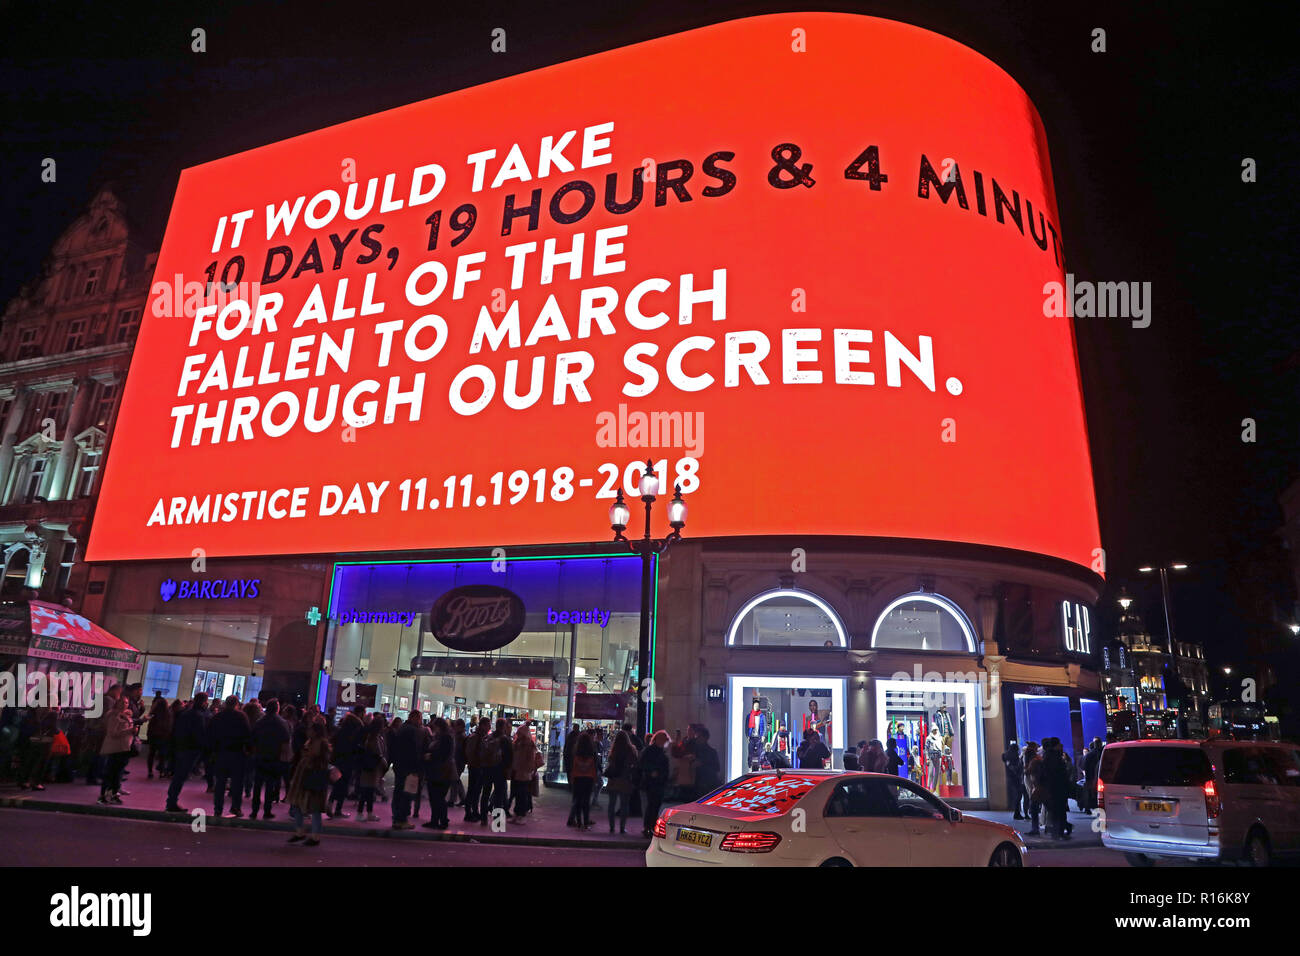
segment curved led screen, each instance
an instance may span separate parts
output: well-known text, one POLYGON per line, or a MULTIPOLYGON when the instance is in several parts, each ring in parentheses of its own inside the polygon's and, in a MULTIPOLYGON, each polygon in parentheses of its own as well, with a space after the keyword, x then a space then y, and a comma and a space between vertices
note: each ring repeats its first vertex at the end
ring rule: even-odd
POLYGON ((186 170, 180 179, 116 427, 90 545, 91 560, 362 551, 602 540, 615 491, 635 492, 639 463, 651 459, 665 486, 680 485, 690 507, 687 535, 814 534, 893 536, 998 545, 1093 564, 1099 537, 1071 320, 1045 314, 1045 285, 1063 280, 1063 250, 1043 126, 1023 91, 993 63, 948 39, 904 24, 853 15, 807 13, 741 19, 601 54, 373 115, 186 170))

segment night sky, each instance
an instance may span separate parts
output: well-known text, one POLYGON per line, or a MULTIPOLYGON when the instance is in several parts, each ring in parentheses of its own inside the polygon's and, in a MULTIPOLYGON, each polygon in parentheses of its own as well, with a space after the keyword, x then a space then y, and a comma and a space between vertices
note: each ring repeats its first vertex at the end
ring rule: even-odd
POLYGON ((1076 321, 1103 538, 1111 580, 1137 591, 1153 633, 1164 635, 1158 592, 1134 571, 1142 563, 1181 560, 1193 565, 1174 586, 1179 638, 1204 641, 1216 663, 1239 663, 1250 634, 1274 652, 1284 676, 1300 656, 1271 615, 1273 604, 1291 600, 1281 551, 1279 494, 1300 469, 1295 302, 1300 298, 1294 252, 1297 70, 1293 37, 1263 4, 1048 4, 1038 0, 944 4, 894 3, 425 3, 401 5, 261 3, 171 4, 149 11, 127 3, 3 3, 0 137, 5 255, 0 264, 0 301, 37 275, 50 246, 105 181, 113 181, 150 247, 157 248, 180 169, 313 129, 572 58, 741 16, 806 8, 867 13, 909 22, 950 36, 998 62, 1027 90, 1048 128, 1068 269, 1084 280, 1152 282, 1152 325, 1138 330, 1121 318, 1076 321), (507 29, 508 53, 490 53, 490 30, 507 29), (57 158, 58 183, 40 182, 41 159, 57 158), (207 53, 189 52, 193 27, 207 30, 207 53), (1243 418, 1257 420, 1258 442, 1241 442, 1243 418), (1257 160, 1258 182, 1241 182, 1244 157, 1257 160), (1092 29, 1106 29, 1107 53, 1092 53, 1092 29))

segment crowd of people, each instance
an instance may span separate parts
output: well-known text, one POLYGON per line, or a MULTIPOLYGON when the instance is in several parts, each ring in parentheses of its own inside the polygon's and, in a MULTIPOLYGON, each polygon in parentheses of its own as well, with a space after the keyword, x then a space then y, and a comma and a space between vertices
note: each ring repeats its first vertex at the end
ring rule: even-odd
POLYGON ((1017 742, 1011 741, 1002 756, 1005 770, 1008 795, 1016 820, 1029 819, 1029 834, 1034 835, 1044 832, 1055 839, 1069 839, 1074 826, 1068 819, 1068 801, 1073 798, 1080 812, 1091 812, 1098 807, 1097 787, 1103 744, 1100 738, 1094 737, 1080 760, 1076 761, 1058 737, 1047 737, 1041 742, 1029 741, 1022 752, 1017 742))
MULTIPOLYGON (((78 777, 100 788, 98 803, 121 804, 132 758, 143 754, 147 777, 169 780, 164 810, 190 814, 181 801, 187 786, 204 785, 218 817, 243 818, 246 802, 252 817, 274 819, 276 806, 283 803, 297 828, 289 841, 313 847, 320 843, 324 818, 348 818, 352 802, 357 821, 377 822, 376 801, 391 804, 393 830, 413 829, 426 799, 429 811, 426 829, 447 829, 451 808, 462 808, 465 822, 487 826, 494 818, 522 826, 533 811, 545 759, 526 720, 512 732, 509 720, 450 721, 413 710, 403 719, 354 707, 336 721, 313 704, 300 709, 273 699, 242 702, 235 696, 213 702, 201 691, 189 703, 157 696, 146 707, 139 683, 108 688, 101 717, 63 716, 48 708, 31 708, 16 722, 13 709, 0 713, 0 772, 9 771, 23 789, 43 790, 48 782, 71 783, 78 777)), ((628 817, 641 820, 641 834, 649 836, 665 799, 691 800, 721 785, 721 765, 707 728, 696 724, 670 738, 662 729, 646 741, 627 723, 614 733, 575 724, 564 740, 562 764, 571 792, 568 826, 590 830, 591 812, 605 794, 610 832, 626 833, 628 817)))

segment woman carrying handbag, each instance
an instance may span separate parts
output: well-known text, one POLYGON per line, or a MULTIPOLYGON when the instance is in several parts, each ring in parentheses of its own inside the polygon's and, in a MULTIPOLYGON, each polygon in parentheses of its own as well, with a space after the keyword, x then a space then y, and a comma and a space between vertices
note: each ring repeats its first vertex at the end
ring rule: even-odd
POLYGON ((290 815, 298 828, 287 842, 311 846, 319 846, 322 830, 322 814, 326 806, 328 792, 331 785, 330 745, 326 735, 326 728, 323 718, 317 717, 310 725, 305 743, 291 781, 288 797, 290 815), (309 837, 305 817, 311 814, 311 829, 309 837))

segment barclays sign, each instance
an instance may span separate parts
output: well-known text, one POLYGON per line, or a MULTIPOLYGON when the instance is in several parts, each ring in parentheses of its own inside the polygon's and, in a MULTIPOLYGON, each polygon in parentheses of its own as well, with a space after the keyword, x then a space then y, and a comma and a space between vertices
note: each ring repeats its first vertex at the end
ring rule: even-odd
POLYGON ((159 594, 163 602, 185 599, 220 600, 258 597, 261 579, 185 579, 177 580, 169 578, 160 583, 159 594))

